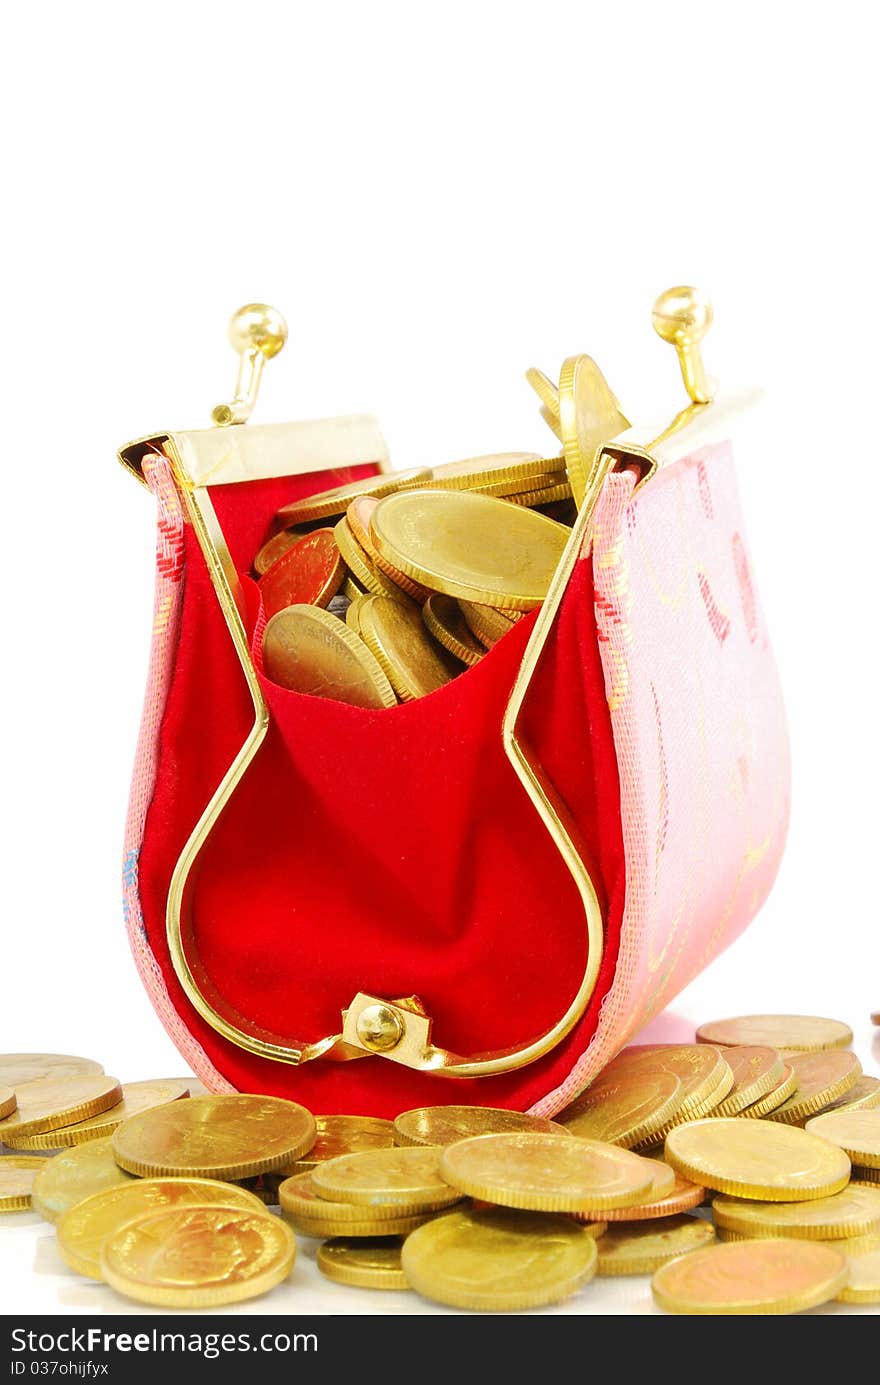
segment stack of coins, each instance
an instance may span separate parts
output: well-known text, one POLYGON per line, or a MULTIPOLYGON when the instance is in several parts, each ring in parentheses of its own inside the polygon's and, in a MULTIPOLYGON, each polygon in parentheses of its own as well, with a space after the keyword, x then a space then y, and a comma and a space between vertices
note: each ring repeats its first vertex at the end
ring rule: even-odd
POLYGON ((71 1268, 141 1302, 170 1307, 213 1307, 263 1294, 288 1279, 300 1236, 318 1240, 317 1267, 329 1280, 370 1290, 412 1290, 438 1303, 473 1311, 522 1311, 558 1302, 580 1291, 595 1276, 651 1276, 654 1301, 664 1311, 689 1314, 794 1313, 829 1302, 880 1303, 880 1079, 862 1074, 846 1025, 805 1016, 747 1016, 701 1026, 695 1044, 633 1046, 620 1053, 556 1119, 466 1104, 403 1111, 394 1121, 356 1115, 314 1116, 292 1100, 241 1094, 179 1096, 195 1079, 127 1085, 123 1099, 97 1064, 61 1055, 0 1055, 0 1099, 17 1105, 0 1123, 1 1138, 40 1152, 0 1154, 0 1211, 32 1207, 56 1227, 60 1255, 71 1268))
POLYGON ((416 472, 383 475, 330 490, 284 506, 276 518, 277 530, 254 558, 265 620, 262 649, 266 675, 284 687, 376 709, 426 696, 480 661, 523 615, 543 601, 568 538, 574 511, 564 459, 523 452, 470 459, 416 472))

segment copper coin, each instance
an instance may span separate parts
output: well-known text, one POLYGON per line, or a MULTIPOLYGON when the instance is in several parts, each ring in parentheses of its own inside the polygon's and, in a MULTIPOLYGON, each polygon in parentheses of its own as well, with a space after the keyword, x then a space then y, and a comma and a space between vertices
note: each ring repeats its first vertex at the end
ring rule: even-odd
POLYGON ((253 564, 254 569, 258 576, 262 576, 291 548, 303 537, 302 531, 295 529, 284 529, 272 536, 258 551, 253 564))
POLYGON ((320 528, 300 538, 297 543, 278 559, 259 581, 261 598, 268 619, 288 606, 306 604, 324 607, 340 588, 344 575, 344 568, 332 528, 320 528))

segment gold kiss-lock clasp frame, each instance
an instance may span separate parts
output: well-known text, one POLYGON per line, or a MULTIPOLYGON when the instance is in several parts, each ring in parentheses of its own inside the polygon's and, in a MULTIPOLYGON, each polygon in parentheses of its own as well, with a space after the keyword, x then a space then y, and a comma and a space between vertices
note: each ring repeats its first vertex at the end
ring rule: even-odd
POLYGON ((263 366, 283 348, 288 332, 281 314, 264 304, 249 304, 233 316, 229 337, 241 360, 233 399, 213 409, 214 428, 194 431, 160 432, 122 447, 118 458, 142 482, 143 459, 156 452, 167 458, 204 558, 253 703, 253 727, 192 831, 172 873, 166 908, 167 941, 174 971, 194 1009, 226 1040, 265 1059, 295 1065, 323 1058, 340 1062, 375 1055, 417 1070, 453 1077, 483 1077, 523 1067, 548 1053, 573 1029, 587 1008, 598 978, 604 943, 603 918, 587 852, 575 822, 521 732, 520 717, 543 652, 577 562, 590 552, 594 511, 606 479, 614 471, 634 469, 642 486, 661 468, 707 444, 729 436, 732 421, 754 402, 755 394, 719 399, 702 363, 701 342, 712 321, 711 309, 695 289, 680 286, 663 293, 654 305, 653 324, 661 338, 675 346, 689 402, 671 419, 656 427, 632 427, 596 363, 588 356, 570 357, 563 365, 558 388, 537 369, 526 375, 540 397, 542 417, 561 440, 579 513, 528 641, 500 727, 505 753, 578 888, 585 919, 585 968, 567 1008, 548 1031, 514 1048, 465 1056, 433 1043, 431 1018, 418 996, 388 998, 361 991, 343 1008, 340 1031, 312 1042, 267 1032, 247 1023, 216 991, 200 963, 195 945, 191 903, 202 850, 265 739, 270 716, 248 648, 243 591, 210 496, 210 488, 245 481, 370 464, 389 471, 388 453, 377 422, 368 415, 244 428, 255 404, 263 366))

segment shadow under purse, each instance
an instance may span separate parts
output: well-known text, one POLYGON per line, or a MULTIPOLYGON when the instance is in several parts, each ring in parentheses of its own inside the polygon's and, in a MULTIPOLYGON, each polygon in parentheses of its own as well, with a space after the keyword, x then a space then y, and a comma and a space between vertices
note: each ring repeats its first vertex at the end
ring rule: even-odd
POLYGON ((150 488, 158 504, 157 590, 149 680, 126 831, 124 878, 126 923, 139 971, 170 1037, 207 1087, 287 1095, 317 1111, 392 1115, 416 1105, 471 1102, 553 1114, 574 1098, 609 1060, 752 920, 774 881, 787 831, 790 777, 784 709, 743 532, 729 437, 751 398, 714 399, 698 346, 711 314, 693 290, 676 289, 657 300, 654 326, 679 352, 689 403, 666 428, 632 428, 591 357, 566 360, 557 389, 541 372, 529 372, 549 424, 560 436, 578 513, 546 596, 474 665, 427 697, 375 711, 293 691, 266 678, 258 641, 265 617, 250 566, 283 504, 388 470, 384 441, 369 417, 245 428, 263 364, 284 342, 283 320, 258 304, 234 318, 242 363, 236 398, 217 409, 212 430, 158 434, 122 448, 120 459, 150 488))

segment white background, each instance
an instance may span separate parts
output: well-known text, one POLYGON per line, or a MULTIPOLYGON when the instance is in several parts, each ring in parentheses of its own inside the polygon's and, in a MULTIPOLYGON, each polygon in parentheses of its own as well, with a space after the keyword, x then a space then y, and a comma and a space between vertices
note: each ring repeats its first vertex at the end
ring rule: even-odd
MULTIPOLYGON (((522 373, 535 363, 553 375, 570 352, 595 353, 631 418, 678 406, 682 394, 672 351, 652 335, 648 312, 657 291, 679 281, 705 286, 717 310, 707 362, 724 384, 762 384, 770 402, 739 466, 753 556, 787 694, 795 773, 791 840, 774 895, 748 934, 681 998, 676 1009, 693 1019, 768 1008, 840 1015, 856 1025, 862 1062, 872 1070, 868 1012, 880 1005, 877 929, 877 348, 876 34, 869 5, 554 3, 332 4, 82 4, 17 6, 4 22, 2 288, 2 548, 5 570, 3 969, 0 1049, 91 1053, 124 1079, 178 1073, 183 1067, 142 993, 125 943, 120 904, 120 844, 146 668, 152 604, 153 513, 149 499, 113 461, 117 445, 151 430, 206 425, 211 405, 229 394, 236 364, 224 336, 229 312, 251 298, 276 303, 289 317, 291 343, 267 371, 258 417, 264 421, 365 410, 379 414, 397 467, 498 450, 553 446, 522 373)), ((32 1273, 34 1233, 18 1218, 0 1247, 0 1300, 8 1311, 74 1305, 54 1277, 32 1273)), ((638 1309, 615 1284, 576 1301, 576 1311, 644 1311, 647 1298, 638 1309)))

